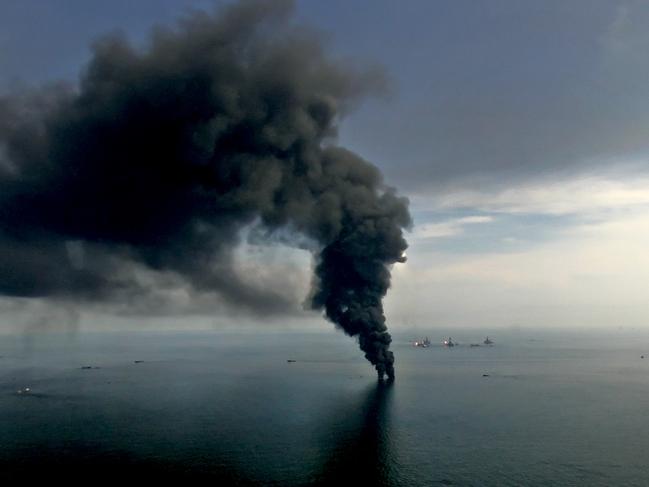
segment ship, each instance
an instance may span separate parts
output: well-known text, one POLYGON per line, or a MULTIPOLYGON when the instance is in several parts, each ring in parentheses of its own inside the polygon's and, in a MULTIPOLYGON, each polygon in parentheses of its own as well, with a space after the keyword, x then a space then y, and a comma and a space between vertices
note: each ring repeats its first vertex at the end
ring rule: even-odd
POLYGON ((445 339, 443 343, 445 347, 453 347, 456 345, 452 340, 450 336, 447 341, 445 339))
POLYGON ((428 348, 429 347, 431 342, 430 341, 428 337, 426 337, 422 340, 418 340, 413 342, 413 345, 416 347, 428 348))
POLYGON ((491 340, 490 340, 488 336, 487 336, 483 343, 486 345, 493 345, 494 342, 491 340))

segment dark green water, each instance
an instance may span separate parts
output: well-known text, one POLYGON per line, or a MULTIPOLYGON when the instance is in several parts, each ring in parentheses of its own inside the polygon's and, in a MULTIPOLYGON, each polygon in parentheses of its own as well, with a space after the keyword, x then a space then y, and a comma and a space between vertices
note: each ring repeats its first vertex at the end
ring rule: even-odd
MULTIPOLYGON (((648 336, 628 334, 499 333, 494 347, 414 348, 407 341, 417 335, 397 334, 393 348, 397 357, 397 380, 391 385, 379 385, 351 339, 333 331, 317 334, 130 333, 0 337, 0 479, 21 482, 33 479, 87 483, 95 481, 209 481, 214 484, 329 485, 355 482, 367 485, 535 485, 649 485, 649 357, 648 336), (17 393, 28 386, 30 393, 17 393)), ((455 337, 466 344, 485 338, 475 334, 455 337)), ((438 344, 446 335, 430 332, 431 339, 438 344)))

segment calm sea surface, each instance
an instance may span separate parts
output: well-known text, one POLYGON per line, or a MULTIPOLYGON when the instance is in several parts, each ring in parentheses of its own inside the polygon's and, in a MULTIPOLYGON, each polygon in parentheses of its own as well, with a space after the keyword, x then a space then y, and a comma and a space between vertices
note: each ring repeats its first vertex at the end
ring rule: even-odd
POLYGON ((429 330, 433 345, 425 350, 408 344, 417 334, 397 333, 393 347, 397 358, 397 380, 391 385, 380 385, 351 338, 333 330, 323 334, 117 333, 0 337, 0 480, 23 481, 35 479, 151 481, 180 480, 214 481, 216 485, 241 484, 294 485, 362 483, 369 485, 547 486, 552 485, 649 485, 649 335, 626 330, 605 334, 514 331, 493 333, 494 347, 469 348, 469 343, 485 339, 477 333, 457 333, 462 345, 449 350, 439 345, 446 334, 429 330))

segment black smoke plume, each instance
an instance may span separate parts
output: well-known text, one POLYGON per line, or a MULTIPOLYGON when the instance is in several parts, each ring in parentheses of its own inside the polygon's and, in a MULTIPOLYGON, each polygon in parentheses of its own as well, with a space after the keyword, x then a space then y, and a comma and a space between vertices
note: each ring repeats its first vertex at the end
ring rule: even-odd
POLYGON ((316 262, 310 307, 325 310, 326 316, 351 336, 357 336, 362 350, 381 376, 393 377, 393 359, 381 301, 390 286, 390 265, 404 261, 405 242, 401 230, 411 224, 406 200, 384 185, 378 169, 351 152, 332 144, 338 121, 360 96, 381 86, 381 78, 375 71, 353 69, 327 57, 317 35, 291 23, 291 2, 245 1, 214 14, 194 13, 173 29, 157 28, 145 50, 134 47, 118 35, 99 40, 77 86, 57 86, 0 97, 0 293, 7 296, 60 298, 93 302, 136 298, 154 284, 137 278, 136 267, 181 277, 195 291, 214 291, 234 304, 265 308, 277 303, 271 292, 256 293, 239 280, 230 263, 243 228, 256 223, 271 232, 289 230, 312 240, 316 262))

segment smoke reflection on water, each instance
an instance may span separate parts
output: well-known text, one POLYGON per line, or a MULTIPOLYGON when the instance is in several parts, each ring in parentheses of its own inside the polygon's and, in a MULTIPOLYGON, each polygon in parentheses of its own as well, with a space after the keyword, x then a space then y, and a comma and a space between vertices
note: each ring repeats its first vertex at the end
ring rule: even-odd
POLYGON ((322 463, 321 470, 314 482, 319 485, 340 485, 349 482, 358 482, 364 485, 394 485, 396 478, 396 463, 393 452, 390 413, 394 387, 392 382, 379 381, 376 385, 370 386, 360 403, 353 403, 353 410, 348 403, 337 412, 334 425, 326 425, 328 433, 327 439, 328 457, 322 463), (330 435, 339 435, 337 441, 331 441, 330 435))

